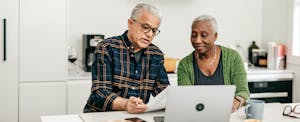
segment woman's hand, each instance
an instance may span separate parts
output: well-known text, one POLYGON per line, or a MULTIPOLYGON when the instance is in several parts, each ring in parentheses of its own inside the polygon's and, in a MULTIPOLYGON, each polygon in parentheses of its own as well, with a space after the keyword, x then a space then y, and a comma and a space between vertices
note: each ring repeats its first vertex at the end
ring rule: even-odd
POLYGON ((240 101, 239 101, 235 98, 233 102, 232 111, 232 113, 236 111, 240 106, 241 102, 240 104, 240 101))

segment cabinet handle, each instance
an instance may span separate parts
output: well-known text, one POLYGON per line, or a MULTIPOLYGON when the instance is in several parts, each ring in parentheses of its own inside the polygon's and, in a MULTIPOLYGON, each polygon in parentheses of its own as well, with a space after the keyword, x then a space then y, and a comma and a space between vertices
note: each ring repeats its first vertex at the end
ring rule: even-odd
POLYGON ((4 17, 3 22, 3 42, 4 46, 3 57, 3 61, 6 61, 6 20, 4 17))

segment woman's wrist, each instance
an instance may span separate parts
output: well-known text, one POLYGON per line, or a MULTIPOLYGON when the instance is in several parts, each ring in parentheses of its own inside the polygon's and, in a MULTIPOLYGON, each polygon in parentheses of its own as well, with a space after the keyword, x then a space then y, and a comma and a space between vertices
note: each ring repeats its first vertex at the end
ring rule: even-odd
POLYGON ((245 102, 244 98, 239 96, 235 96, 235 99, 240 102, 240 103, 239 107, 243 106, 245 102))

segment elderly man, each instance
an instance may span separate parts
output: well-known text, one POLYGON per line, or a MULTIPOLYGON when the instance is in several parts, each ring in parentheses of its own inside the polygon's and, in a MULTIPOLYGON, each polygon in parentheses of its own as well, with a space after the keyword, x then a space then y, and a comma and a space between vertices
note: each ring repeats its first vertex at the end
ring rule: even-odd
MULTIPOLYGON (((207 15, 203 15, 194 19, 191 28, 191 38, 190 36, 191 43, 194 48, 193 52, 180 61, 177 72, 178 78, 178 85, 236 85, 235 100, 234 98, 233 103, 232 112, 236 111, 239 107, 245 103, 245 100, 249 99, 249 91, 247 82, 246 73, 243 62, 239 54, 235 51, 231 49, 221 46, 214 44, 218 36, 217 29, 217 23, 214 17, 207 15)), ((222 104, 222 100, 220 100, 220 104, 222 104)))
POLYGON ((147 108, 146 104, 149 100, 151 94, 155 96, 168 86, 169 82, 165 68, 163 64, 164 60, 162 51, 158 47, 151 43, 154 37, 158 35, 160 31, 158 28, 161 21, 161 17, 157 8, 148 4, 141 3, 136 5, 131 14, 131 16, 128 20, 128 30, 123 33, 122 35, 109 38, 99 43, 96 49, 94 62, 92 66, 92 83, 91 94, 84 109, 84 112, 95 112, 117 110, 122 110, 127 111, 130 113, 143 113, 147 108))

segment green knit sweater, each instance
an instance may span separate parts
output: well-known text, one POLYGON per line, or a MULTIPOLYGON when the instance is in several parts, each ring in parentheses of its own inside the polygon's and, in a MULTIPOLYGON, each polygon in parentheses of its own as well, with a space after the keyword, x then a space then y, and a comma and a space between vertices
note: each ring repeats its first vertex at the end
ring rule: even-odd
MULTIPOLYGON (((240 56, 236 51, 226 47, 220 46, 221 47, 222 55, 223 71, 224 83, 226 85, 236 85, 236 89, 235 96, 239 96, 242 97, 247 100, 247 98, 248 100, 250 95, 248 87, 247 78, 247 74, 244 67, 244 64, 240 56)), ((195 81, 194 77, 193 58, 193 53, 191 53, 180 61, 177 70, 178 81, 178 85, 194 85, 194 81, 195 81)))

